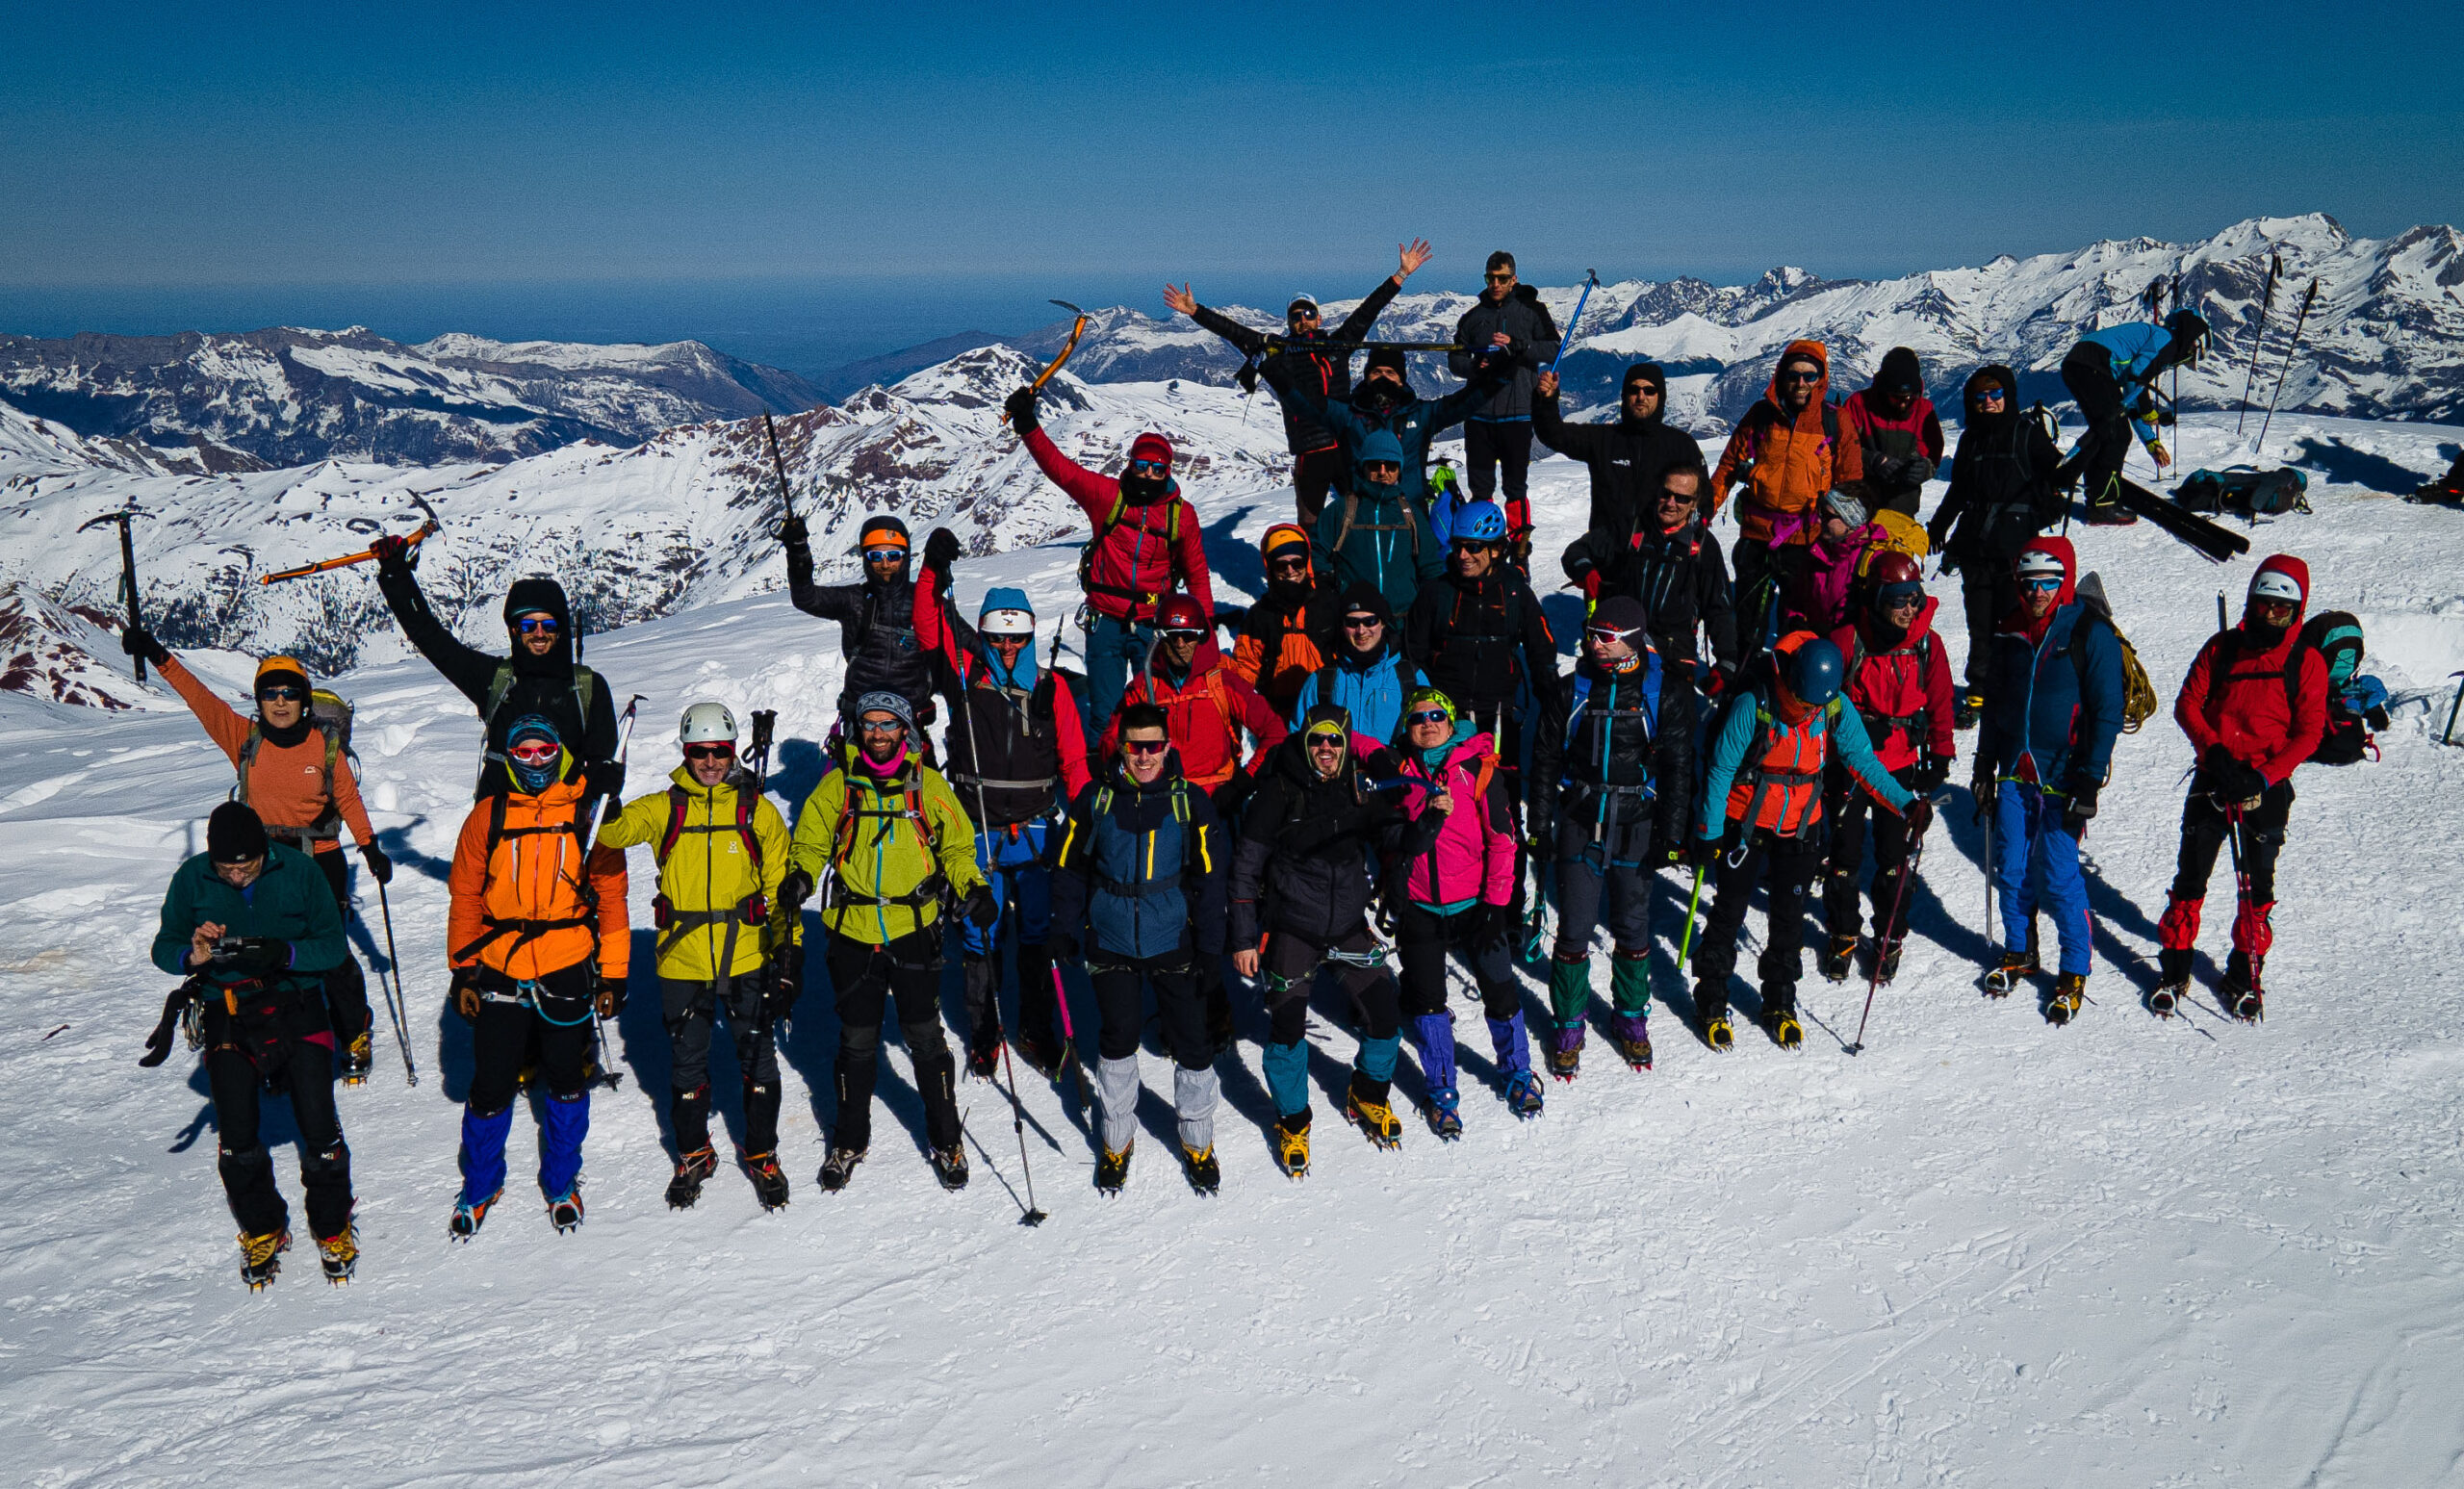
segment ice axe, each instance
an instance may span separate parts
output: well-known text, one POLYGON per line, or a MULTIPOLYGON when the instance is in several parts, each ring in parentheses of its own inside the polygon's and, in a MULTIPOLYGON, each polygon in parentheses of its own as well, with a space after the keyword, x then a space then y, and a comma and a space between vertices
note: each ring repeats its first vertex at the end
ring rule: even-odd
MULTIPOLYGON (((1049 302, 1071 312, 1075 318, 1071 330, 1058 355, 1041 372, 1029 386, 1030 393, 1039 392, 1049 379, 1056 374, 1071 355, 1091 319, 1083 309, 1067 301, 1054 299, 1049 302)), ((999 422, 1005 425, 1010 422, 1006 409, 999 422)))
MULTIPOLYGON (((79 526, 81 532, 108 523, 118 526, 127 629, 141 629, 138 581, 133 552, 132 518, 152 516, 132 505, 127 508, 91 519, 79 526)), ((134 679, 141 684, 146 679, 146 665, 143 656, 134 657, 134 679)))
POLYGON ((761 415, 768 449, 782 495, 783 515, 791 520, 794 516, 790 489, 774 425, 769 412, 766 408, 761 415))
MULTIPOLYGON (((377 555, 372 546, 367 550, 285 570, 261 575, 258 581, 262 586, 305 577, 369 561, 377 555)), ((415 548, 440 529, 438 522, 432 516, 417 529, 400 537, 406 550, 415 548)))
MULTIPOLYGON (((2464 682, 2459 682, 2456 699, 2451 706, 2451 711, 2439 741, 2443 746, 2449 743, 2455 724, 2459 707, 2464 707, 2464 682)), ((2464 680, 2464 671, 2451 674, 2451 678, 2464 680)))
POLYGON ((1573 342, 1590 293, 1599 283, 1595 270, 1587 270, 1585 281, 1574 311, 1561 337, 1556 354, 1543 371, 1553 374, 1568 347, 1573 342))

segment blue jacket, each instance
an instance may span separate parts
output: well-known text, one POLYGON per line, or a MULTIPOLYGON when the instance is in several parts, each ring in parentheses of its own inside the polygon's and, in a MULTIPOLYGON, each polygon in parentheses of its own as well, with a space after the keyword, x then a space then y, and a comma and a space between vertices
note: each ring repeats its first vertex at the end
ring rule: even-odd
POLYGON ((1084 919, 1083 949, 1092 958, 1150 960, 1195 952, 1206 957, 1221 955, 1227 919, 1225 863, 1218 819, 1206 792, 1184 782, 1175 751, 1155 783, 1141 786, 1118 764, 1081 790, 1071 805, 1052 882, 1053 925, 1075 935, 1084 919))
POLYGON ((2140 321, 2092 332, 2081 338, 2082 344, 2093 344, 2105 350, 2110 360, 2113 374, 2127 400, 2136 387, 2143 383, 2155 360, 2171 343, 2170 333, 2162 325, 2140 321))
MULTIPOLYGON (((1330 495, 1317 525, 1313 545, 1321 572, 1329 575, 1338 592, 1363 582, 1379 590, 1396 615, 1407 614, 1422 582, 1443 573, 1446 553, 1431 527, 1423 501, 1402 484, 1380 488, 1361 479, 1350 494, 1330 495)), ((1405 472, 1414 469, 1406 458, 1405 472)))
POLYGON ((1395 738, 1407 692, 1425 683, 1422 672, 1391 646, 1384 647, 1364 666, 1357 655, 1338 643, 1337 654, 1326 665, 1304 680, 1292 713, 1292 727, 1297 732, 1311 708, 1322 702, 1332 702, 1349 710, 1353 732, 1382 742, 1395 738), (1322 696, 1322 683, 1331 678, 1331 699, 1322 696))
MULTIPOLYGON (((1697 810, 1697 834, 1706 840, 1718 839, 1726 835, 1731 792, 1762 732, 1759 715, 1765 705, 1758 689, 1770 686, 1766 683, 1741 684, 1732 691, 1713 730, 1703 793, 1697 810)), ((1825 759, 1846 766, 1870 793, 1895 810, 1904 810, 1914 795, 1899 784, 1875 756, 1858 710, 1841 696, 1815 713, 1810 726, 1812 733, 1826 737, 1825 759)))
POLYGON ((2100 784, 2109 777, 2113 746, 2123 723, 2125 688, 2120 650, 2113 626, 2075 601, 2053 610, 2041 640, 2032 642, 2016 616, 2005 620, 1992 636, 1982 685, 1985 701, 1976 749, 1979 768, 1990 767, 1998 776, 2035 782, 2066 794, 2072 782, 2083 780, 2100 784))

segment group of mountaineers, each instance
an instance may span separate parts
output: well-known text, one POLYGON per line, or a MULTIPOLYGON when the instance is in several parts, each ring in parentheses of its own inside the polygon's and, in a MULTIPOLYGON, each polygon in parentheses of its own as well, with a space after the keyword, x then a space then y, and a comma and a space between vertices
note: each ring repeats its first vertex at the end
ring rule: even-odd
MULTIPOLYGON (((894 1010, 922 1101, 928 1163, 949 1189, 968 1182, 958 1069, 995 1080, 1011 1054, 1091 1101, 1097 1189, 1128 1182, 1149 991, 1168 1056, 1183 1175, 1201 1194, 1218 1189, 1216 1070, 1255 1008, 1276 1163, 1296 1179, 1310 1169, 1309 1011, 1322 972, 1339 986, 1357 1038, 1341 1114, 1381 1148, 1402 1141, 1394 1090, 1402 1042, 1412 1043, 1426 1126, 1452 1139, 1465 1122, 1449 974, 1459 963, 1482 1007, 1497 1096, 1524 1119, 1582 1069, 1597 931, 1608 933, 1608 1043, 1635 1070, 1653 1065, 1651 897, 1663 868, 1692 871, 1678 972, 1690 972, 1694 1032, 1713 1051, 1732 1047, 1731 984, 1752 898, 1765 896, 1754 1017, 1775 1044, 1794 1048, 1807 899, 1820 886, 1820 973, 1887 985, 1900 967, 1911 885, 1964 733, 1999 923, 1989 995, 2040 987, 2040 911, 2053 919, 2056 966, 2040 1007, 2058 1025, 2081 1012, 2094 929, 2079 860, 2119 733, 2152 704, 2110 610, 2057 527, 2083 475, 2089 523, 2129 522, 2113 498, 2134 420, 2157 372, 2197 355, 2206 328, 2194 314, 2091 333, 2060 369, 2090 428, 2067 464, 2001 365, 1972 374, 1950 449, 1912 352, 1893 348, 1869 386, 1835 403, 1825 347, 1792 342, 1715 464, 1667 421, 1662 369, 1629 367, 1609 422, 1570 422, 1560 409, 1559 328, 1502 252, 1447 352, 1463 387, 1435 399, 1414 391, 1401 347, 1355 347, 1429 251, 1421 242, 1337 329, 1302 297, 1270 337, 1168 289, 1167 302, 1233 344, 1283 405, 1296 518, 1266 529, 1263 592, 1244 609, 1221 608, 1168 437, 1139 434, 1116 475, 1079 466, 1040 427, 1035 388, 1012 395, 1005 415, 1036 467, 1085 512, 1083 674, 1040 655, 1030 597, 997 585, 962 613, 957 538, 876 515, 860 524, 858 582, 818 586, 807 524, 790 513, 778 530, 794 606, 837 625, 847 669, 822 777, 790 824, 764 792, 770 719, 699 701, 680 718, 680 763, 657 788, 624 798, 631 710, 579 656, 573 613, 554 579, 523 578, 506 595, 502 657, 455 639, 420 592, 412 539, 374 544, 380 590, 407 640, 478 709, 485 748, 450 867, 446 998, 474 1031, 451 1235, 474 1238, 502 1194, 516 1096, 538 1094, 538 1185, 556 1228, 578 1227, 591 1095, 630 975, 627 850, 651 851, 659 1014, 670 1040, 671 1206, 690 1207, 714 1172, 710 1044, 724 1020, 742 1074, 740 1166, 766 1208, 786 1204, 776 1023, 797 1010, 815 937, 836 1017, 835 1115, 817 1182, 837 1192, 867 1156, 883 1020, 894 1010), (1535 443, 1588 467, 1589 516, 1560 564, 1585 613, 1569 671, 1534 589, 1527 475, 1535 443), (1966 664, 1956 682, 1919 560, 1959 574, 1966 664), (1431 442, 1461 424, 1469 491, 1428 480, 1431 442), (937 1005, 954 944, 967 1026, 954 1054, 937 1005), (1527 1027, 1525 961, 1545 969, 1546 1016, 1527 1027), (1947 469, 1947 494, 1920 526, 1924 486, 1947 469), (1738 532, 1724 550, 1711 526, 1733 501, 1738 532)), ((350 1166, 331 1088, 368 1076, 374 1015, 347 942, 346 827, 379 886, 391 880, 353 778, 346 711, 290 656, 265 658, 245 719, 134 624, 124 646, 164 672, 239 773, 165 898, 154 963, 181 978, 146 1058, 159 1064, 180 1020, 204 1053, 246 1279, 264 1286, 292 1239, 257 1118, 262 1096, 287 1091, 301 1136, 301 1183, 325 1275, 346 1280, 357 1261, 350 1166)), ((2293 773, 2335 728, 2350 662, 2304 629, 2311 578, 2298 558, 2262 562, 2239 618, 2201 649, 2173 709, 2195 753, 2150 1009, 2169 1014, 2188 995, 2208 878, 2228 842, 2238 873, 2222 1009, 2255 1020, 2293 773)))

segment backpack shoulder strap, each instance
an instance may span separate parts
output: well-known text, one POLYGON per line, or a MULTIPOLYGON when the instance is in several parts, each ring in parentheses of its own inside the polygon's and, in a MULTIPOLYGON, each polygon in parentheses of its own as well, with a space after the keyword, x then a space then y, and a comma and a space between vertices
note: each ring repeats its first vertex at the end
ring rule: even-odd
POLYGON ((497 713, 502 706, 514 683, 515 674, 512 661, 508 658, 499 663, 491 682, 482 713, 483 720, 492 724, 497 713))
POLYGON ((594 670, 577 663, 574 669, 575 693, 580 709, 580 719, 586 732, 588 727, 591 707, 598 680, 594 670))
POLYGON ((1333 552, 1340 554, 1355 526, 1359 499, 1357 493, 1348 491, 1345 498, 1343 514, 1332 549, 1333 552))
POLYGON ((656 860, 662 866, 673 852, 683 831, 688 800, 687 794, 681 786, 671 784, 669 789, 670 809, 668 824, 655 855, 656 860))
POLYGON ((488 839, 489 858, 492 861, 494 852, 504 836, 507 807, 507 796, 500 791, 492 795, 491 799, 488 839))

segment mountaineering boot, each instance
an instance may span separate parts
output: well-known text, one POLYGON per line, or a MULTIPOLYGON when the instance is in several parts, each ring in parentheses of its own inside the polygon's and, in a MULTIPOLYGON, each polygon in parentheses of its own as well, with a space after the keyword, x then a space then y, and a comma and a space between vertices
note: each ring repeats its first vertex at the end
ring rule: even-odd
POLYGON ((349 1040, 344 1050, 341 1062, 341 1074, 346 1086, 359 1086, 366 1082, 372 1066, 372 1045, 371 1032, 364 1030, 349 1040))
POLYGON ((785 1207, 789 1201, 790 1192, 789 1184, 778 1161, 774 1150, 757 1153, 740 1153, 740 1162, 755 1184, 757 1200, 766 1212, 773 1212, 785 1207))
POLYGON ((1989 997, 2004 998, 2021 987, 2040 970, 2038 954, 2033 949, 2024 951, 2005 951, 1998 965, 1988 973, 1984 980, 1984 989, 1989 997))
POLYGON ((1707 981, 1696 984, 1695 1002, 1702 1023, 1704 1040, 1707 1047, 1716 1052, 1727 1052, 1732 1047, 1733 1040, 1724 985, 1718 987, 1707 981))
POLYGON ((1418 1051, 1427 1095, 1422 1114, 1435 1135, 1444 1141, 1460 1137, 1461 1128, 1457 1071, 1451 1013, 1442 1012, 1411 1017, 1406 1029, 1418 1051))
POLYGON ((1043 1040, 1031 1031, 1021 1030, 1013 1042, 1017 1057, 1039 1075, 1050 1082, 1058 1082, 1063 1059, 1063 1049, 1058 1041, 1043 1040))
POLYGON ((2193 969, 2193 954, 2191 950, 2166 947, 2159 951, 2159 985, 2147 994, 2146 1005, 2150 1012, 2162 1016, 2171 1016, 2181 1000, 2189 994, 2193 969))
POLYGON ((2120 506, 2118 502, 2091 502, 2084 520, 2091 526, 2127 526, 2136 525, 2139 521, 2137 515, 2120 506))
POLYGON ((1613 1012, 1609 1020, 1609 1038, 1620 1055, 1632 1069, 1639 1071, 1651 1069, 1654 1054, 1648 1033, 1647 1017, 1641 1013, 1613 1012))
POLYGON ((1850 975, 1860 939, 1856 932, 1832 932, 1825 948, 1818 958, 1818 971, 1828 980, 1835 983, 1844 982, 1850 975))
POLYGON ((1431 1090, 1423 1114, 1432 1133, 1442 1141, 1458 1141, 1463 1131, 1459 1111, 1460 1099, 1458 1091, 1450 1087, 1443 1090, 1431 1090))
POLYGON ((1553 1029, 1547 1058, 1548 1071, 1554 1078, 1567 1083, 1576 1079, 1579 1071, 1581 1051, 1585 1040, 1585 1027, 1579 1021, 1570 1024, 1561 1024, 1553 1029))
POLYGON ((868 1149, 831 1146, 817 1174, 817 1181, 825 1192, 834 1193, 843 1190, 847 1185, 856 1167, 864 1161, 868 1149))
POLYGON ((716 1161, 714 1149, 706 1144, 682 1156, 679 1161, 665 1195, 666 1201, 671 1209, 688 1209, 697 1201, 704 1184, 715 1170, 716 1161))
POLYGON ((290 1233, 285 1227, 270 1232, 255 1235, 241 1233, 238 1238, 242 1253, 242 1274, 251 1293, 261 1291, 280 1272, 280 1253, 288 1249, 293 1242, 290 1233))
POLYGON ((1372 1143, 1382 1148, 1399 1148, 1402 1128, 1390 1104, 1388 1082, 1373 1079, 1356 1068, 1348 1089, 1345 1115, 1347 1120, 1359 1127, 1372 1143))
POLYGON ((1098 1191, 1109 1195, 1117 1194, 1125 1185, 1133 1147, 1124 1147, 1116 1152, 1107 1148, 1103 1150, 1094 1170, 1094 1184, 1098 1191))
POLYGON ((468 1242, 478 1232, 488 1212, 501 1194, 498 1191, 478 1199, 465 1198, 458 1200, 449 1222, 449 1239, 458 1242, 468 1242))
POLYGON ((1557 1079, 1571 1081, 1578 1074, 1580 1052, 1584 1039, 1584 1022, 1590 995, 1588 960, 1553 959, 1550 964, 1550 996, 1554 1024, 1548 1058, 1549 1072, 1557 1079))
POLYGON ((584 1219, 584 1206, 578 1179, 558 1194, 549 1196, 547 1202, 548 1216, 558 1234, 567 1234, 579 1228, 584 1219))
POLYGON ((2413 502, 2448 502, 2464 501, 2464 455, 2460 455, 2445 475, 2436 480, 2421 485, 2403 500, 2413 502))
POLYGON ((1956 702, 1954 708, 1955 730, 1964 731, 1975 728, 1981 717, 1984 700, 1981 693, 1972 690, 1963 692, 1956 702))
POLYGON ((1310 1164, 1309 1139, 1310 1114, 1305 1109, 1297 1113, 1278 1117, 1275 1129, 1277 1166, 1291 1178, 1297 1179, 1307 1176, 1310 1164))
POLYGON ((1651 1068, 1653 1054, 1646 1024, 1650 1001, 1648 948, 1631 954, 1621 948, 1612 954, 1611 978, 1612 1012, 1608 1027, 1609 1038, 1623 1059, 1636 1071, 1651 1068))
POLYGON ((2220 999, 2236 1017, 2246 1022, 2256 1022, 2263 1016, 2264 995, 2262 981, 2264 958, 2235 950, 2229 956, 2225 976, 2219 989, 2220 999))
POLYGON ((1888 986, 1894 981, 1899 968, 1904 940, 1893 939, 1880 948, 1876 965, 1876 978, 1878 986, 1888 986))
POLYGON ((1796 1049, 1802 1045, 1802 1029, 1797 1017, 1793 986, 1773 986, 1762 988, 1762 1011, 1758 1021, 1775 1043, 1784 1049, 1796 1049))
POLYGON ((1220 1183, 1220 1166, 1211 1145, 1201 1149, 1183 1146, 1182 1153, 1185 1177, 1194 1193, 1203 1195, 1214 1195, 1219 1192, 1220 1183))
POLYGON ((322 1273, 329 1284, 337 1286, 346 1285, 352 1278, 359 1253, 356 1244, 355 1222, 346 1221, 343 1229, 334 1236, 319 1238, 318 1246, 322 1273))
POLYGON ((2057 1026, 2067 1025, 2079 1013, 2084 997, 2086 974, 2066 973, 2059 975, 2054 989, 2044 1005, 2043 1015, 2048 1022, 2057 1026))
POLYGON ((969 1179, 968 1168, 962 1141, 941 1148, 928 1149, 928 1159, 937 1178, 946 1192, 963 1191, 969 1179))
POLYGON ((996 958, 969 956, 962 958, 963 1000, 969 1022, 965 1060, 965 1073, 975 1078, 991 1081, 998 1069, 1003 1038, 998 1002, 1000 964, 996 958))
POLYGON ((1537 1074, 1527 1067, 1514 1072, 1508 1082, 1504 1097, 1510 1110, 1519 1118, 1527 1120, 1542 1115, 1545 1107, 1543 1085, 1537 1074))

